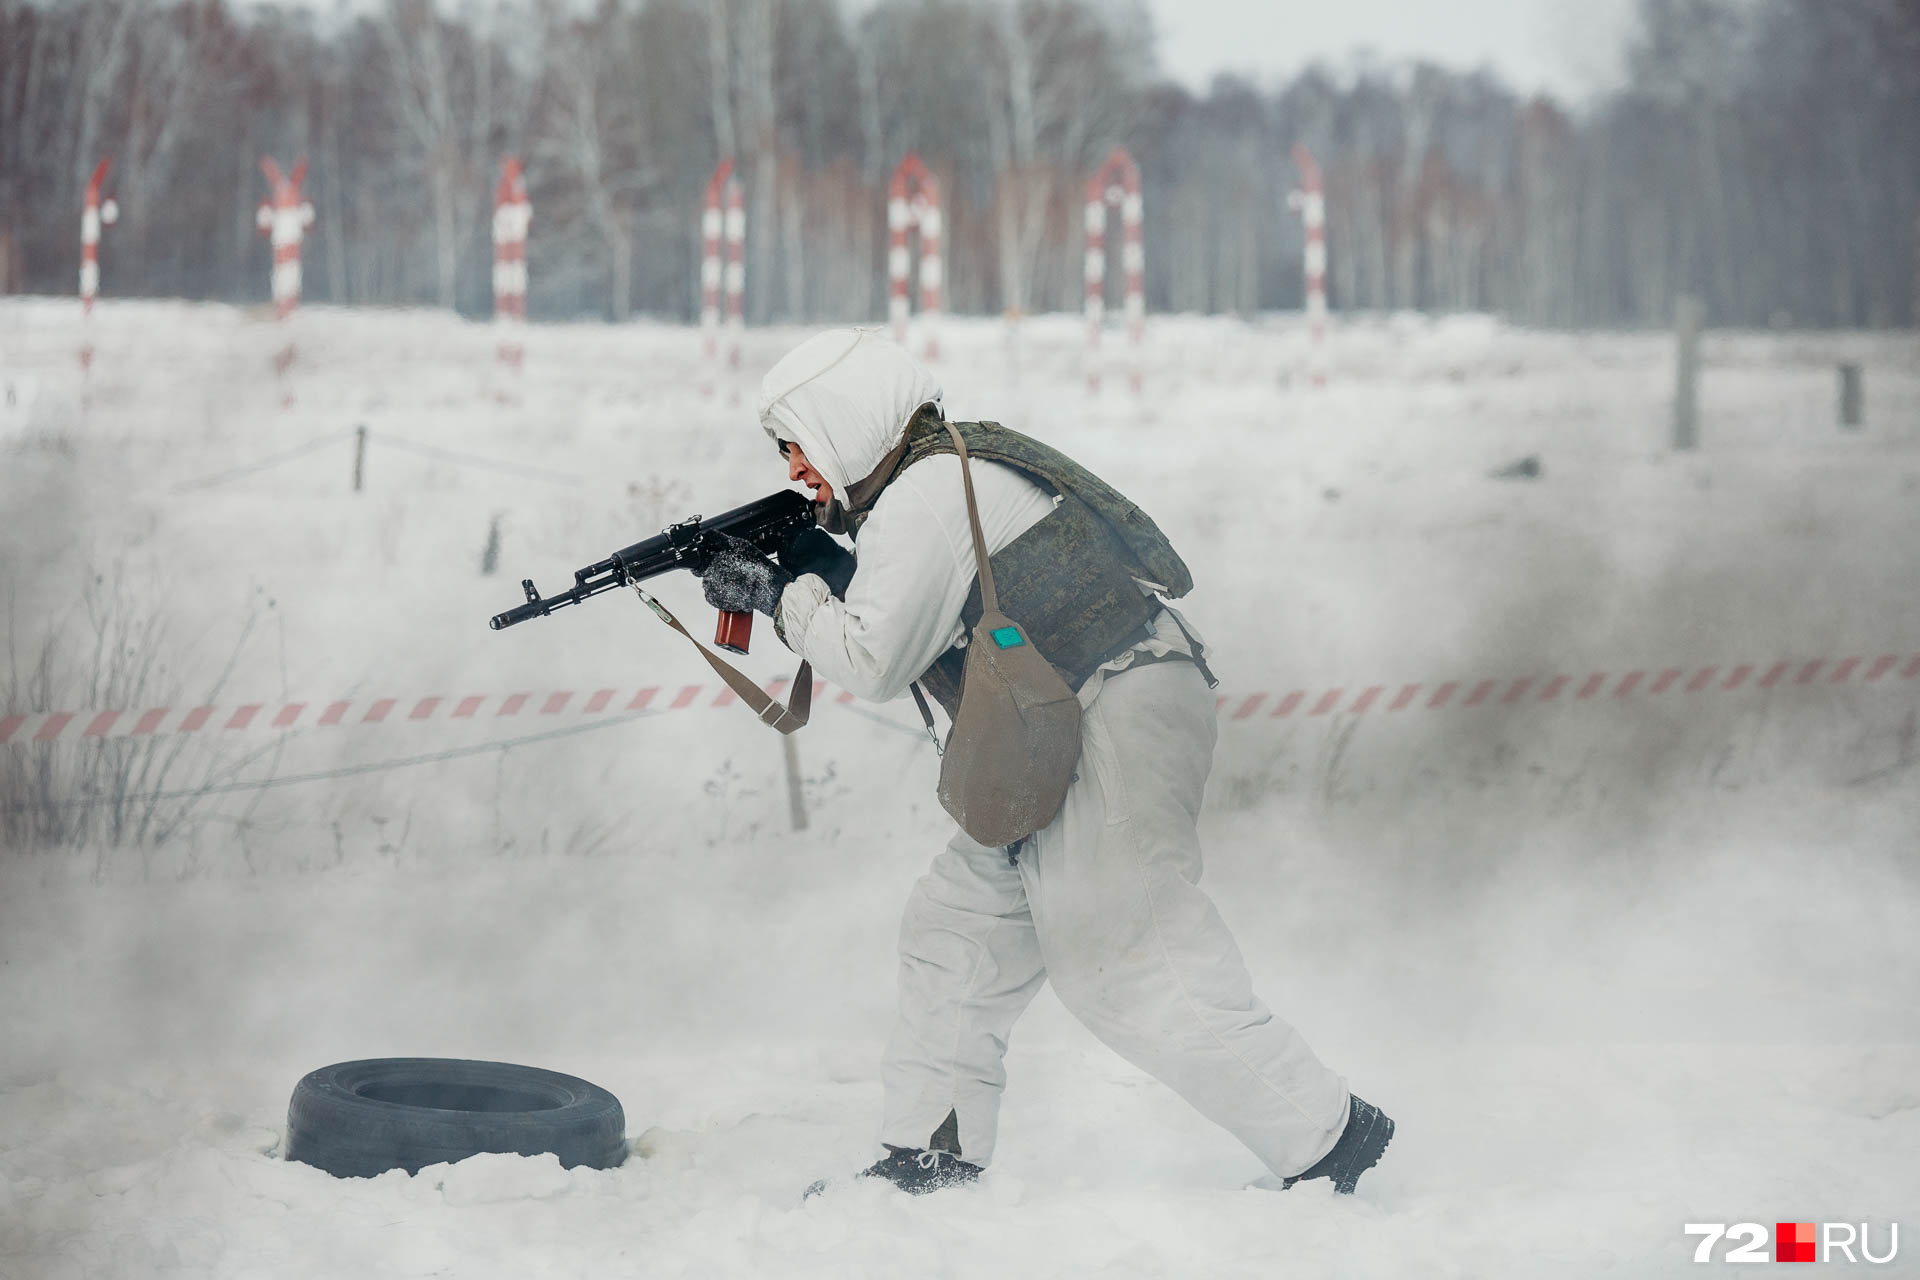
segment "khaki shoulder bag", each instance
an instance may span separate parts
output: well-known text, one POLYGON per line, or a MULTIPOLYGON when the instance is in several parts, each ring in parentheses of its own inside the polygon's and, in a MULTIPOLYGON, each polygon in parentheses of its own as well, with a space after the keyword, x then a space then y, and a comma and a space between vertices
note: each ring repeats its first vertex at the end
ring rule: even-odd
POLYGON ((938 795, 944 808, 970 837, 986 846, 1009 846, 1051 823, 1063 803, 1081 752, 1081 708, 1073 691, 1015 621, 1001 613, 979 519, 965 442, 952 424, 946 424, 961 461, 983 607, 967 646, 960 703, 942 758, 938 795))

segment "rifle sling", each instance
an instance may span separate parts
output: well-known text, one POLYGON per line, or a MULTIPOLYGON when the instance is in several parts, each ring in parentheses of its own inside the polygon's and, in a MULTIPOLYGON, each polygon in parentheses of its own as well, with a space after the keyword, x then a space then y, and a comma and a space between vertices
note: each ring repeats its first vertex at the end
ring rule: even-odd
POLYGON ((733 691, 763 722, 784 735, 793 733, 808 723, 813 686, 811 664, 803 659, 793 679, 790 700, 785 706, 763 690, 746 675, 711 651, 689 632, 668 609, 634 582, 633 586, 640 598, 662 621, 681 634, 696 648, 720 677, 733 691))

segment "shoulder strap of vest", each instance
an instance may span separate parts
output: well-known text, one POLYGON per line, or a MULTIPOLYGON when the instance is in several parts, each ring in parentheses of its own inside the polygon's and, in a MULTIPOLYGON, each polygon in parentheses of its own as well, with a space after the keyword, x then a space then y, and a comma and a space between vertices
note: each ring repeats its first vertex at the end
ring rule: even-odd
POLYGON ((901 438, 868 475, 850 483, 846 494, 837 496, 833 505, 839 509, 816 521, 831 532, 857 532, 875 501, 901 470, 917 436, 943 423, 938 406, 930 402, 920 406, 908 420, 901 438))

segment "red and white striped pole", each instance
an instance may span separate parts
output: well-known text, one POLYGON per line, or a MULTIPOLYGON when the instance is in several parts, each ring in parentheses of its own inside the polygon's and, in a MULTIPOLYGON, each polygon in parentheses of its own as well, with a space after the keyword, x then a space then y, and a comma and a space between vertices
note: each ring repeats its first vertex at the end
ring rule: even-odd
POLYGON ((1305 230, 1304 270, 1310 346, 1309 367, 1313 386, 1325 386, 1327 374, 1326 343, 1327 309, 1325 281, 1327 258, 1325 238, 1325 203, 1320 172, 1314 159, 1303 145, 1296 144, 1292 149, 1292 156, 1302 178, 1303 188, 1289 193, 1288 206, 1301 213, 1305 230))
MULTIPOLYGON (((81 238, 82 257, 79 278, 79 286, 84 325, 90 318, 99 283, 98 248, 102 227, 116 222, 118 213, 117 203, 110 198, 102 200, 101 191, 111 164, 111 157, 104 157, 99 161, 88 185, 82 219, 81 238)), ((89 326, 84 332, 79 357, 83 370, 90 369, 94 353, 89 326)))
MULTIPOLYGON (((301 294, 301 248, 305 232, 315 219, 314 207, 301 199, 301 188, 308 169, 304 158, 297 162, 291 174, 284 176, 273 159, 264 156, 260 166, 271 188, 271 201, 258 206, 255 222, 262 233, 268 235, 274 252, 271 284, 277 319, 286 323, 298 308, 301 294)), ((290 335, 286 346, 275 358, 276 372, 284 378, 296 355, 293 340, 290 335)), ((283 403, 291 403, 291 394, 283 389, 283 403)))
POLYGON ((888 199, 890 303, 890 317, 895 341, 906 344, 909 313, 909 267, 908 232, 918 227, 921 257, 919 273, 926 359, 937 358, 937 330, 944 278, 941 248, 942 222, 938 183, 915 153, 907 153, 892 176, 888 199))
POLYGON ((521 163, 517 157, 505 156, 497 194, 492 228, 495 251, 493 281, 495 300, 494 322, 501 331, 496 353, 498 361, 517 371, 522 367, 524 352, 520 331, 525 322, 528 279, 526 248, 531 213, 521 163))
POLYGON ((725 230, 727 262, 725 276, 728 347, 727 358, 729 367, 737 369, 741 362, 744 322, 744 289, 745 275, 744 244, 746 228, 743 187, 738 178, 731 178, 727 184, 725 230))
POLYGON ((1107 206, 1114 205, 1121 209, 1123 236, 1122 264, 1125 275, 1125 305, 1130 345, 1130 386, 1137 395, 1142 389, 1141 351, 1144 329, 1144 256, 1139 168, 1125 150, 1116 146, 1099 171, 1088 181, 1085 214, 1087 242, 1085 264, 1089 391, 1100 389, 1099 345, 1104 322, 1106 265, 1105 234, 1107 206))
POLYGON ((743 321, 745 215, 741 184, 733 177, 734 161, 727 157, 716 166, 708 184, 702 220, 703 253, 701 274, 702 290, 701 322, 705 356, 710 367, 717 367, 720 357, 720 334, 723 290, 731 342, 728 363, 737 368, 740 358, 740 340, 743 321))

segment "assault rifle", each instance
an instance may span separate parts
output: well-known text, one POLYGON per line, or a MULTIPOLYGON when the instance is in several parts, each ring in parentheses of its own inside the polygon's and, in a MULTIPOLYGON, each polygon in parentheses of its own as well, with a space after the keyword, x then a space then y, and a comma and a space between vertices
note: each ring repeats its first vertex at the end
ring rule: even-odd
MULTIPOLYGON (((554 609, 579 603, 592 596, 677 569, 703 572, 720 545, 722 534, 745 540, 768 556, 778 556, 801 533, 815 524, 814 504, 797 490, 782 490, 707 520, 698 515, 670 526, 660 534, 613 553, 606 559, 575 571, 573 586, 551 597, 542 597, 530 578, 521 583, 527 602, 490 618, 490 628, 500 630, 534 617, 548 616, 554 609)), ((740 654, 746 653, 751 633, 752 613, 721 613, 715 646, 740 654)))

